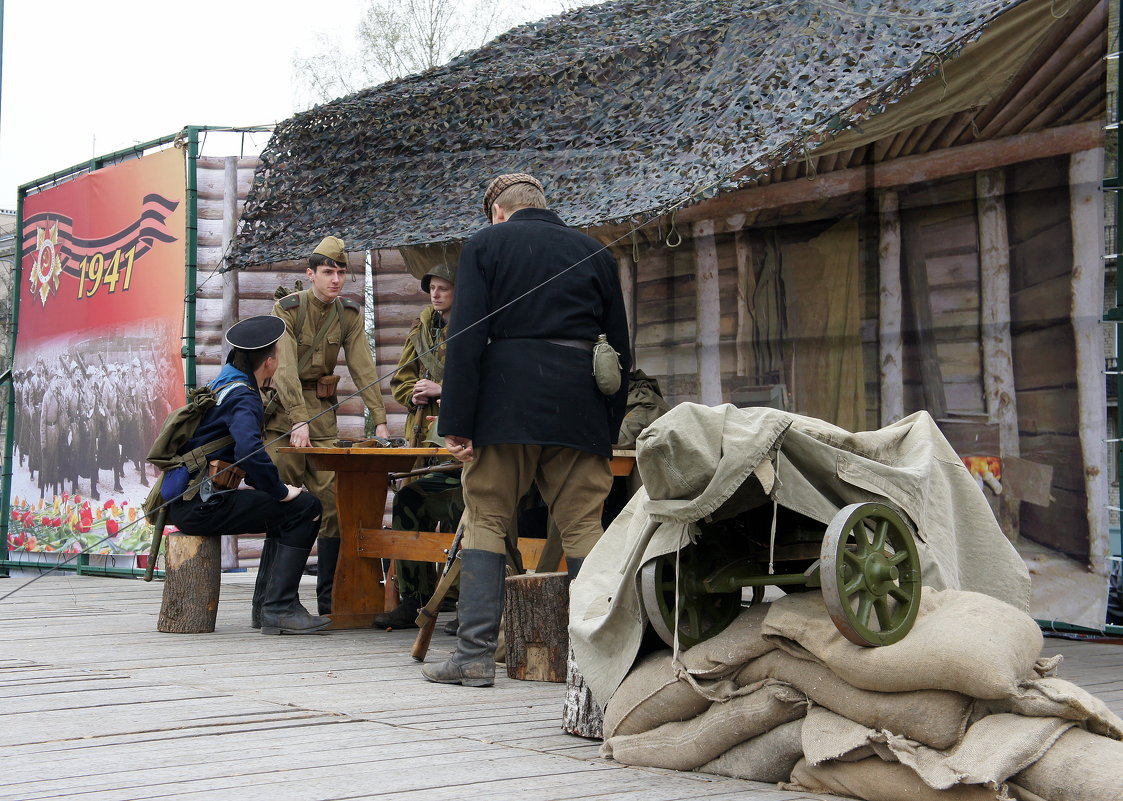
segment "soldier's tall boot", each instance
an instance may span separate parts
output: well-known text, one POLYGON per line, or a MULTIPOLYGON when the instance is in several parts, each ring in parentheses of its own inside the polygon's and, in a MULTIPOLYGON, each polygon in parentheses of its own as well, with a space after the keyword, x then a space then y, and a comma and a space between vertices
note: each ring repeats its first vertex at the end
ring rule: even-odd
POLYGON ((259 561, 258 571, 251 606, 251 626, 255 629, 261 629, 261 607, 263 601, 277 541, 276 539, 267 537, 263 543, 259 561))
POLYGON ((421 672, 425 678, 434 682, 476 687, 492 686, 496 669, 495 656, 503 607, 506 555, 475 549, 466 549, 459 552, 461 561, 458 642, 456 650, 450 659, 444 662, 422 665, 421 672))
POLYGON ((261 608, 261 634, 306 634, 321 630, 331 624, 330 618, 310 615, 300 603, 297 596, 300 579, 303 574, 310 550, 297 548, 278 542, 275 549, 261 608))
POLYGON ((570 557, 566 556, 567 571, 571 582, 573 580, 578 576, 585 557, 570 557))
POLYGON ((317 565, 317 597, 318 611, 320 615, 327 615, 331 613, 334 579, 340 548, 340 538, 319 537, 317 541, 318 560, 317 565))

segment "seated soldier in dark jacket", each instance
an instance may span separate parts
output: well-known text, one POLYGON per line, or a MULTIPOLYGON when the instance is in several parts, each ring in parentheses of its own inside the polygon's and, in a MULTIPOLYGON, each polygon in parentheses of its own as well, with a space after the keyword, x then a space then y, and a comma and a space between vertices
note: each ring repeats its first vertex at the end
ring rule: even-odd
POLYGON ((193 437, 179 450, 182 454, 229 436, 230 442, 209 455, 209 464, 190 474, 186 466, 167 473, 162 490, 165 500, 175 499, 168 508, 170 520, 185 534, 214 536, 266 532, 253 603, 254 624, 264 634, 304 634, 328 627, 330 618, 310 615, 297 598, 299 582, 319 528, 322 506, 317 497, 283 482, 263 446, 264 408, 259 388, 277 369, 276 343, 286 328, 282 319, 266 315, 245 319, 229 328, 225 339, 232 347, 223 369, 209 385, 217 391, 218 404, 206 412, 193 437), (248 487, 238 488, 243 476, 248 487), (207 480, 208 467, 215 475, 207 480))

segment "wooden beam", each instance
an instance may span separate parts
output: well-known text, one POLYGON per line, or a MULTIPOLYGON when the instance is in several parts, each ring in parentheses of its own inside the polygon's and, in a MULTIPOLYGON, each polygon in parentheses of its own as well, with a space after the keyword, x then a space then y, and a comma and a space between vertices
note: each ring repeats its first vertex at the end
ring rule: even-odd
POLYGON ((631 350, 631 360, 632 368, 635 369, 635 349, 634 345, 636 334, 636 294, 635 290, 636 276, 636 266, 631 254, 633 250, 629 247, 629 254, 618 257, 618 272, 628 325, 629 337, 629 346, 631 350))
MULTIPOLYGON (((223 160, 224 175, 222 246, 222 263, 226 265, 226 256, 229 252, 237 229, 238 215, 238 157, 230 156, 223 160)), ((239 270, 229 270, 222 275, 222 316, 221 327, 224 332, 238 320, 239 270)), ((235 569, 239 567, 238 560, 237 537, 233 535, 222 535, 221 540, 221 569, 235 569)), ((224 359, 228 353, 229 346, 224 337, 221 352, 224 359)))
POLYGON ((754 299, 756 291, 756 278, 748 232, 739 229, 734 235, 735 254, 737 270, 737 323, 736 348, 737 376, 757 375, 758 370, 754 356, 753 340, 755 335, 754 314, 754 299))
POLYGON ((1023 127, 1032 130, 1048 126, 1064 114, 1080 105, 1089 92, 1098 90, 1104 84, 1104 75, 1103 64, 1097 59, 1096 63, 1090 64, 1087 68, 1079 77, 1074 80, 1058 95, 1054 101, 1044 108, 1023 127))
POLYGON ((696 302, 696 348, 698 368, 700 403, 710 406, 720 405, 723 401, 721 378, 720 349, 720 328, 721 314, 720 301, 719 268, 714 233, 714 221, 702 220, 692 225, 695 254, 696 302))
MULTIPOLYGON (((1010 270, 1010 250, 1005 202, 1005 175, 1001 169, 976 173, 976 194, 979 246, 981 307, 980 311, 985 399, 989 422, 997 424, 999 432, 999 457, 1003 459, 1021 456, 1011 333, 1010 270)), ((1018 540, 1020 501, 1007 491, 998 498, 999 524, 1010 540, 1018 540)))
POLYGON ((881 402, 881 425, 886 426, 904 417, 903 392, 902 298, 901 279, 901 238, 898 193, 890 189, 880 196, 879 236, 879 331, 881 402))
MULTIPOLYGON (((1024 130, 1029 122, 1051 106, 1058 105, 1063 107, 1066 97, 1071 98, 1070 92, 1083 81, 1096 80, 1103 81, 1106 77, 1105 64, 1103 60, 1103 42, 1097 37, 1088 42, 1080 53, 1070 58, 1063 66, 1031 100, 1013 114, 1008 121, 997 130, 997 136, 1007 136, 1024 130)), ((984 129, 983 135, 989 138, 994 132, 984 129)))
POLYGON ((1099 575, 1107 575, 1109 562, 1107 461, 1105 397, 1104 344, 1102 327, 1104 274, 1103 245, 1103 227, 1104 211, 1102 190, 1104 151, 1098 148, 1072 155, 1069 168, 1070 210, 1073 250, 1071 320, 1074 329, 1078 417, 1086 497, 1086 512, 1089 534, 1089 568, 1099 575))

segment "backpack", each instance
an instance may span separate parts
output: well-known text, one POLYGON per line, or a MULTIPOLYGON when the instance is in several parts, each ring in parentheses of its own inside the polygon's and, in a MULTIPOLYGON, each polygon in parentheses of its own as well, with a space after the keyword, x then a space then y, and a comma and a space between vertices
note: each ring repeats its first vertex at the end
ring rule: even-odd
MULTIPOLYGON (((206 412, 218 405, 234 386, 251 386, 243 381, 234 381, 218 388, 207 385, 190 390, 187 404, 175 410, 168 415, 146 457, 146 461, 158 468, 161 472, 141 507, 143 512, 150 522, 154 522, 156 510, 166 504, 162 491, 165 477, 177 468, 186 467, 188 474, 195 473, 207 465, 210 455, 232 443, 234 439, 228 435, 199 446, 184 454, 177 453, 185 443, 193 437, 206 412)), ((198 483, 183 492, 184 497, 193 497, 198 483)))

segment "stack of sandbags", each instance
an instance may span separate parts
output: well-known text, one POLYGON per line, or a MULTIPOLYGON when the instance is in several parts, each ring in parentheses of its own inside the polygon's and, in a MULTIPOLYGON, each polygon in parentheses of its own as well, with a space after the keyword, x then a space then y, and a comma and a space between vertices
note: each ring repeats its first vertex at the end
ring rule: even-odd
POLYGON ((656 652, 638 663, 605 706, 603 754, 626 764, 701 771, 759 781, 778 782, 789 789, 833 793, 868 799, 1023 799, 1027 801, 1120 801, 1123 789, 1123 722, 1087 692, 1051 675, 1060 659, 1040 660, 1043 641, 1036 623, 1014 607, 975 592, 925 590, 916 624, 902 642, 878 648, 862 648, 846 640, 833 625, 818 592, 802 593, 748 609, 723 633, 683 653, 677 670, 670 651, 656 652))

